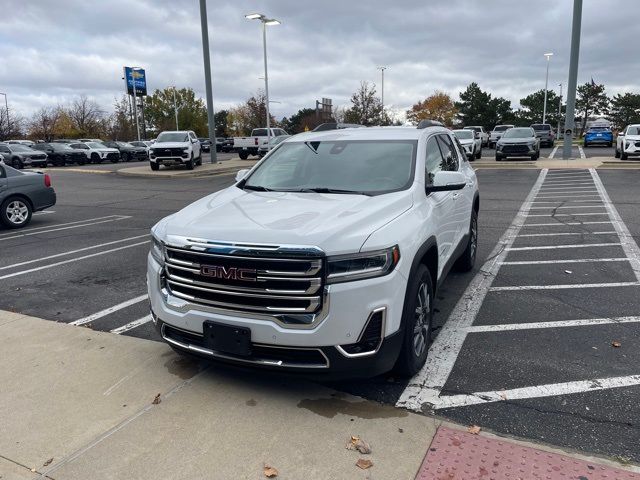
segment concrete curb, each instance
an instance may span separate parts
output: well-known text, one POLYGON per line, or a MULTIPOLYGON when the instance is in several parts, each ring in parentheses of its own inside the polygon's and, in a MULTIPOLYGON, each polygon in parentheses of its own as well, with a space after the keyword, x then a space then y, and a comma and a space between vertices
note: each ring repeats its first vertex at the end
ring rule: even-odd
POLYGON ((189 171, 181 169, 162 170, 154 172, 150 170, 148 166, 123 168, 113 172, 120 176, 154 178, 159 179, 176 178, 189 178, 215 176, 233 174, 242 169, 247 168, 251 168, 260 160, 247 160, 234 159, 216 164, 206 164, 189 171))

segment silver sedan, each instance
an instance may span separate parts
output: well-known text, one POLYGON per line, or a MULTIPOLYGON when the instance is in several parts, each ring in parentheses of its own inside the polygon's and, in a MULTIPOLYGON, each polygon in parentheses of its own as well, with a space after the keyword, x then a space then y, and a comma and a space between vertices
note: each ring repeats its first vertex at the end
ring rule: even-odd
POLYGON ((8 228, 20 228, 25 226, 30 222, 33 212, 41 211, 56 204, 56 194, 51 184, 50 175, 37 172, 22 172, 4 164, 0 164, 0 222, 8 228))

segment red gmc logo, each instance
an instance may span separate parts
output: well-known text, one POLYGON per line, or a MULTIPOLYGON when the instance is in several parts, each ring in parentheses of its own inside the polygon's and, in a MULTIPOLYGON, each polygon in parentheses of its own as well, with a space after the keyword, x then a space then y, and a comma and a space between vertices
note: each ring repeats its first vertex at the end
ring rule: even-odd
POLYGON ((206 276, 219 279, 236 280, 256 282, 257 278, 257 269, 250 269, 233 267, 229 267, 210 265, 201 265, 200 272, 203 276, 206 276))

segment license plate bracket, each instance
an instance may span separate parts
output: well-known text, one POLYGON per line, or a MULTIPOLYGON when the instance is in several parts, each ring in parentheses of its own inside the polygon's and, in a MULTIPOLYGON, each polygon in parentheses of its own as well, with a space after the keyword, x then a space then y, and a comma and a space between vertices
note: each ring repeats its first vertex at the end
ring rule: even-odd
POLYGON ((217 352, 246 357, 251 356, 252 352, 251 343, 251 332, 249 328, 226 325, 210 321, 205 321, 203 327, 203 334, 205 347, 217 352))

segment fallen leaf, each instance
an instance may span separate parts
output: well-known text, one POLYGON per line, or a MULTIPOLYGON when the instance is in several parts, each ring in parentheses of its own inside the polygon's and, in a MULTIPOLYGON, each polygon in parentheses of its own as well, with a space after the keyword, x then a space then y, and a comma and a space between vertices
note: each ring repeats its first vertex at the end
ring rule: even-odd
POLYGON ((480 433, 481 429, 482 428, 476 425, 471 425, 473 426, 468 427, 468 432, 476 435, 480 433))
POLYGON ((277 469, 274 467, 267 465, 265 465, 263 470, 264 476, 268 478, 272 478, 277 477, 279 473, 277 469))
POLYGON ((502 400, 507 400, 507 397, 505 392, 500 390, 499 395, 502 400))
POLYGON ((51 458, 49 459, 45 462, 44 462, 43 466, 45 466, 45 467, 49 465, 53 462, 53 460, 55 459, 51 458))
POLYGON ((363 470, 371 468, 373 466, 373 462, 370 460, 364 459, 360 459, 356 462, 356 466, 363 470))
POLYGON ((33 468, 29 470, 32 472, 36 472, 36 468, 33 468))
POLYGON ((614 341, 610 344, 614 347, 617 348, 621 347, 621 343, 618 341, 614 341))
POLYGON ((351 436, 350 439, 345 446, 346 449, 351 450, 356 450, 363 454, 371 454, 371 448, 368 443, 357 436, 351 436))
POLYGON ((161 394, 159 392, 155 397, 153 401, 152 400, 152 404, 156 405, 162 402, 160 398, 161 394))

